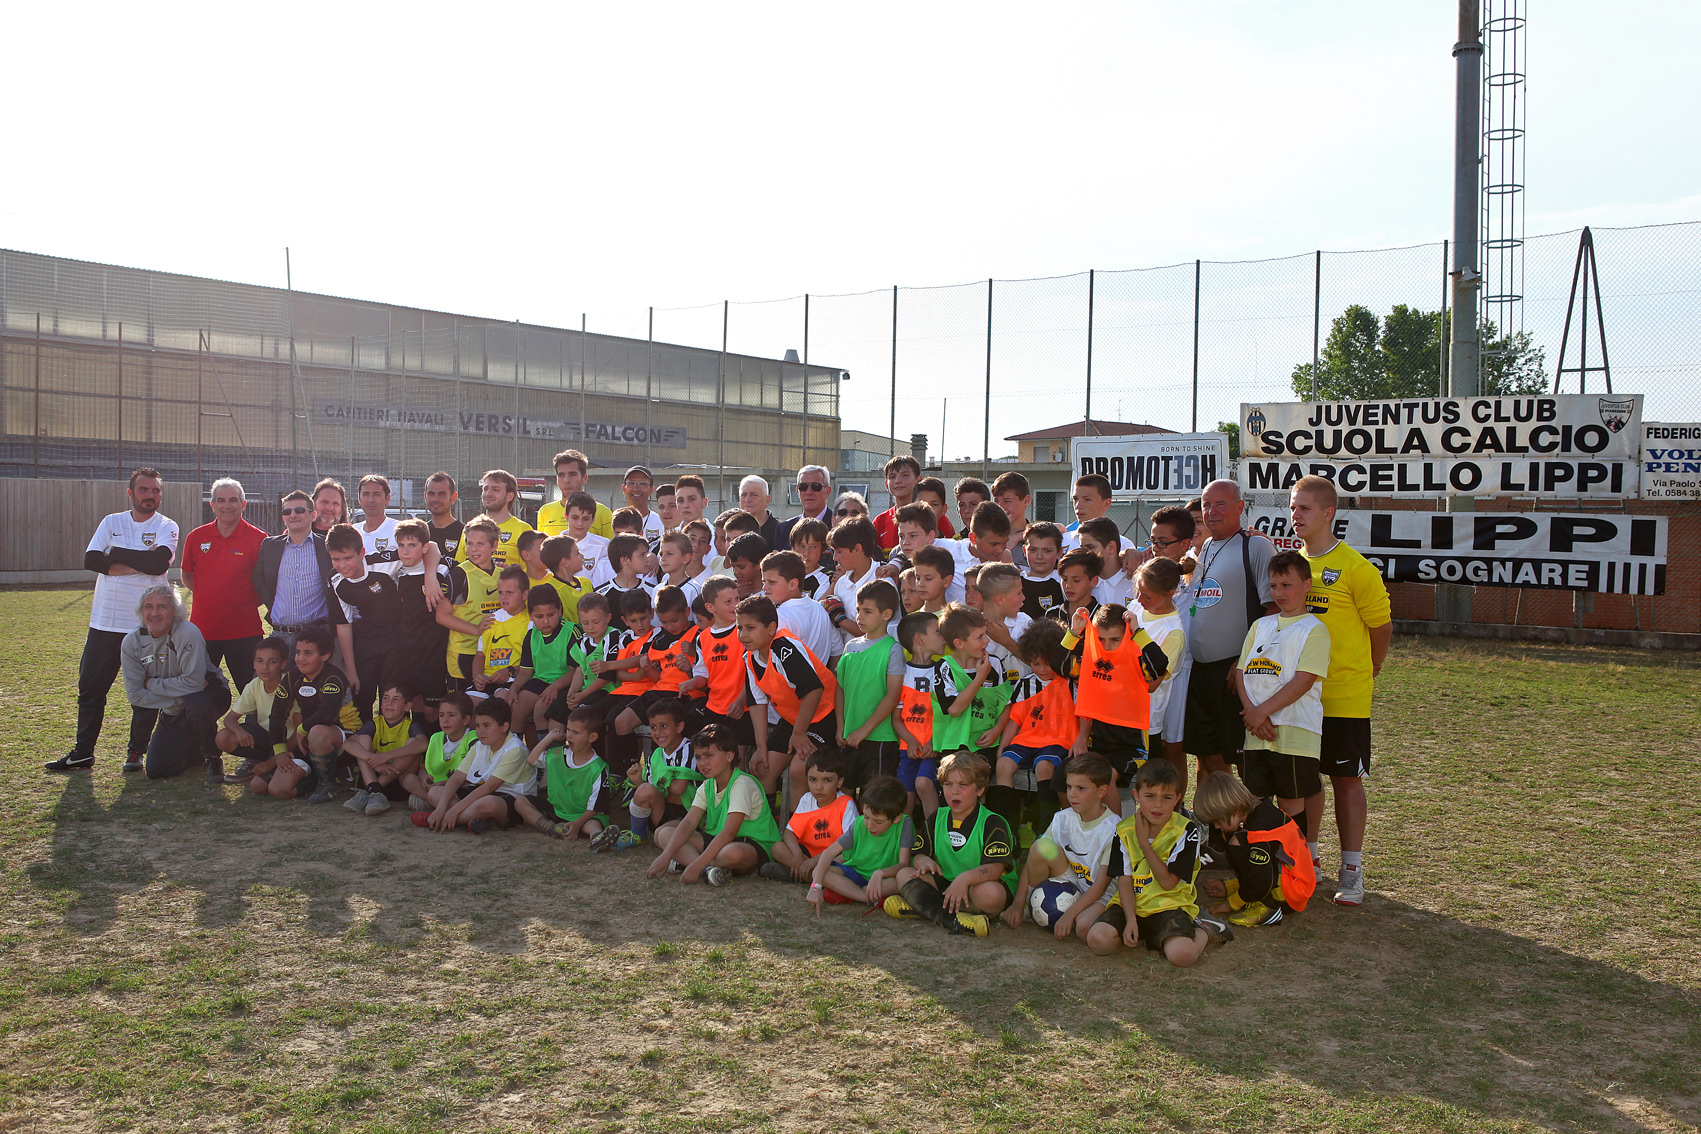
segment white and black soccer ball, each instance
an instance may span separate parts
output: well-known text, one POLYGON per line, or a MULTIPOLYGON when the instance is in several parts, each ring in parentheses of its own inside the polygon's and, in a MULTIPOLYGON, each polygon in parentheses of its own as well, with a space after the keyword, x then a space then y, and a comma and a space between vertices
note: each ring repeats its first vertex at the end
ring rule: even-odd
POLYGON ((1042 928, 1050 928, 1058 918, 1072 906, 1080 894, 1072 882, 1048 879, 1032 889, 1029 901, 1030 911, 1035 923, 1042 928))

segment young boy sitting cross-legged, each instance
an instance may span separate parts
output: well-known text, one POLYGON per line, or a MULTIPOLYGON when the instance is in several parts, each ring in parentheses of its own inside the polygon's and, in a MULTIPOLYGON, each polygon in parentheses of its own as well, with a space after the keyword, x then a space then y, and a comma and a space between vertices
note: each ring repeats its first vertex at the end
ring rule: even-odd
POLYGON ((413 813, 413 823, 440 831, 449 831, 463 825, 477 835, 499 826, 508 826, 519 818, 514 798, 527 793, 536 775, 523 742, 509 731, 511 709, 507 703, 494 697, 479 701, 474 710, 474 727, 478 740, 446 784, 429 789, 434 811, 413 813))
POLYGON ((908 791, 895 777, 880 775, 864 786, 861 796, 862 810, 849 831, 833 842, 826 852, 814 860, 812 883, 806 896, 818 916, 823 901, 850 902, 863 901, 872 907, 898 892, 897 874, 909 867, 914 834, 913 822, 907 817, 908 791))
POLYGON ((439 731, 431 735, 420 767, 416 771, 403 774, 399 781, 409 793, 409 812, 430 812, 434 807, 428 796, 432 786, 446 784, 477 739, 473 726, 473 700, 462 691, 453 691, 445 695, 438 707, 439 731))
POLYGON ((258 766, 265 763, 268 771, 275 766, 273 758, 281 749, 269 742, 271 734, 271 715, 278 703, 276 692, 282 682, 290 649, 283 637, 271 636, 258 643, 253 654, 254 677, 239 693, 215 737, 215 743, 221 753, 240 754, 242 761, 235 771, 226 777, 226 783, 246 783, 255 776, 258 766))
POLYGON ((986 760, 973 752, 955 751, 940 760, 938 784, 945 803, 922 827, 919 851, 910 868, 899 872, 899 895, 886 900, 885 909, 893 916, 924 916, 951 933, 987 936, 990 916, 999 914, 1015 896, 1017 873, 1012 833, 1004 818, 981 804, 991 775, 986 760))
POLYGON ((680 821, 695 801, 696 792, 703 779, 694 759, 692 742, 684 736, 690 707, 679 698, 653 702, 648 709, 648 722, 655 747, 648 761, 635 761, 626 776, 636 789, 629 807, 631 832, 617 832, 592 841, 593 852, 637 846, 654 831, 658 848, 663 845, 661 830, 666 823, 680 821), (621 834, 631 834, 631 839, 620 839, 621 834))
POLYGON ((593 838, 607 828, 605 776, 608 767, 593 747, 604 725, 603 716, 593 707, 582 707, 571 714, 565 727, 553 724, 532 750, 528 761, 539 770, 546 794, 515 800, 520 816, 542 833, 569 840, 580 837, 593 838))
POLYGON ((424 726, 414 720, 409 711, 414 691, 399 683, 390 682, 381 690, 379 712, 344 743, 344 754, 358 765, 361 787, 344 805, 347 809, 371 817, 387 811, 391 806, 386 790, 405 775, 417 771, 429 744, 424 726))
POLYGON ((683 882, 692 884, 700 880, 714 886, 724 886, 733 875, 753 873, 763 863, 772 860, 790 868, 796 863, 771 812, 760 780, 737 768, 737 740, 729 726, 712 722, 698 733, 693 744, 698 770, 704 779, 685 818, 676 823, 666 824, 656 832, 656 839, 664 848, 645 873, 651 879, 678 868, 683 882))
POLYGON ((1112 769, 1104 758, 1091 752, 1071 758, 1060 773, 1065 782, 1069 807, 1056 813, 1042 836, 1030 850, 1016 899, 1003 915, 1007 926, 1017 928, 1026 912, 1031 892, 1043 886, 1069 896, 1070 905, 1054 918, 1050 926, 1058 940, 1066 940, 1072 933, 1085 942, 1091 927, 1103 913, 1105 896, 1111 883, 1109 864, 1119 816, 1106 805, 1114 789, 1112 769))

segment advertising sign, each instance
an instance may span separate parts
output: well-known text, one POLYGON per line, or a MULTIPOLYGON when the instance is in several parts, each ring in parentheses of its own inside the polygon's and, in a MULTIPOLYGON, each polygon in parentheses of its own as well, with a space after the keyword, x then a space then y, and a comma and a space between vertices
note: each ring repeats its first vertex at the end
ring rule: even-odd
POLYGON ((1701 423, 1644 423, 1641 453, 1641 494, 1643 499, 1701 499, 1701 423))
POLYGON ((1198 495, 1206 484, 1226 474, 1228 466, 1227 435, 1213 432, 1184 434, 1148 434, 1118 437, 1096 436, 1073 438, 1071 455, 1076 477, 1096 473, 1110 480, 1113 500, 1122 502, 1154 498, 1182 498, 1198 495))

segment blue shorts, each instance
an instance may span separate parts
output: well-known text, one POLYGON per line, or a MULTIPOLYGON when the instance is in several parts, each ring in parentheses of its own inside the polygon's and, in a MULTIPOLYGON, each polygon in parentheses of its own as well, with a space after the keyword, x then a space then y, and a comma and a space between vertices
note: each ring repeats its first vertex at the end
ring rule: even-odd
POLYGON ((916 780, 925 778, 937 785, 938 780, 937 771, 939 762, 937 757, 921 760, 915 759, 905 750, 901 755, 897 766, 896 777, 905 787, 907 791, 914 792, 916 780))
POLYGON ((1014 760, 1021 769, 1036 769, 1039 762, 1048 761, 1054 765, 1053 775, 1058 767, 1069 758, 1069 749, 1061 745, 1048 745, 1037 747, 1010 745, 1000 754, 1000 759, 1007 758, 1014 760))
POLYGON ((847 866, 842 862, 835 862, 834 865, 849 880, 857 885, 866 887, 868 879, 857 871, 847 866))

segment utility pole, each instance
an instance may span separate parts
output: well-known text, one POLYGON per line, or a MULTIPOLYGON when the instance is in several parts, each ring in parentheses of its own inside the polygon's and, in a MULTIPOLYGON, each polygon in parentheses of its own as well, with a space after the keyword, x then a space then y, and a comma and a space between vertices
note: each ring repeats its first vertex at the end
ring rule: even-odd
MULTIPOLYGON (((1481 72, 1483 49, 1481 38, 1480 0, 1460 0, 1458 38, 1452 52, 1456 62, 1456 101, 1454 193, 1453 269, 1450 273, 1453 311, 1449 347, 1449 394, 1454 397, 1475 397, 1479 391, 1480 346, 1478 320, 1478 295, 1481 275, 1478 262, 1479 186, 1481 129, 1481 72)), ((1437 618, 1445 623, 1470 623, 1472 588, 1456 584, 1440 584, 1437 591, 1437 618)), ((1449 512, 1474 512, 1474 498, 1455 495, 1446 498, 1449 512)))

